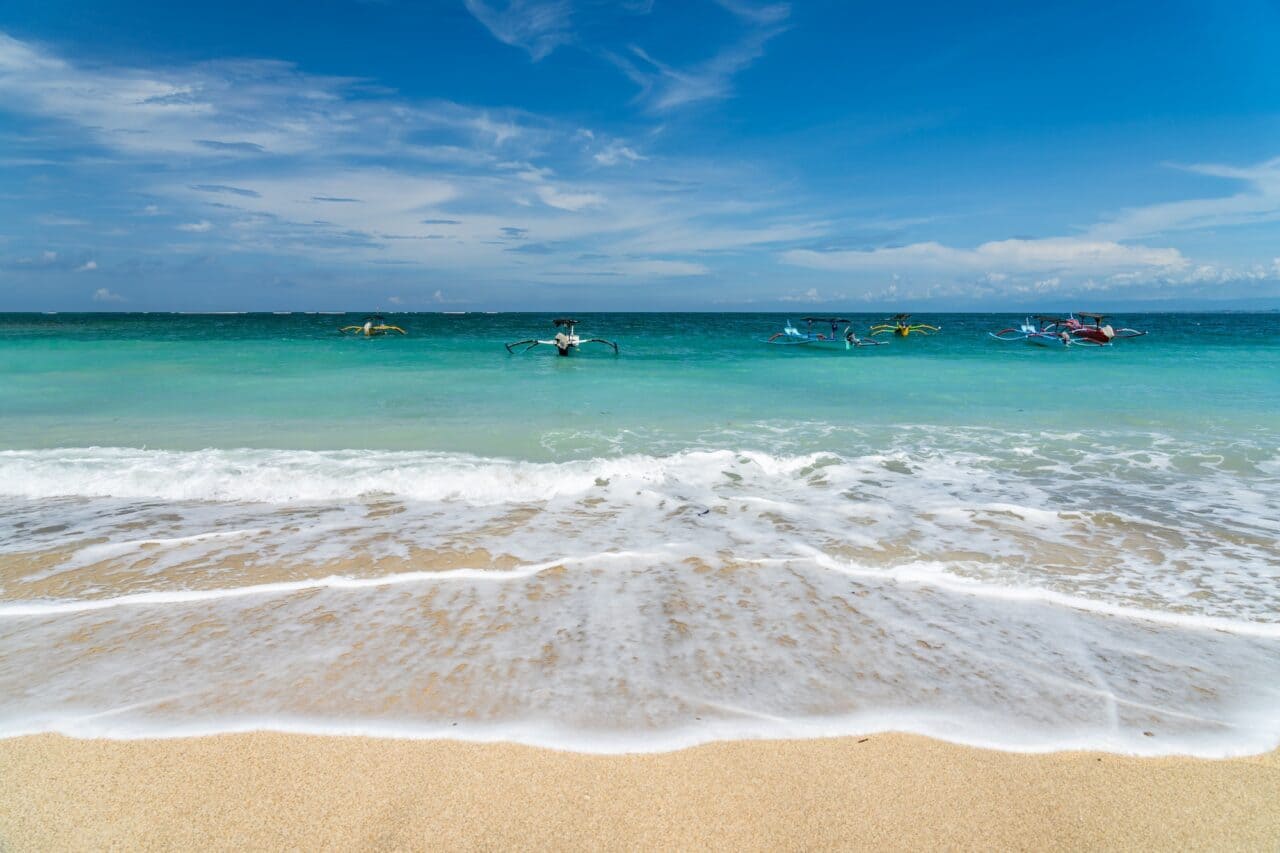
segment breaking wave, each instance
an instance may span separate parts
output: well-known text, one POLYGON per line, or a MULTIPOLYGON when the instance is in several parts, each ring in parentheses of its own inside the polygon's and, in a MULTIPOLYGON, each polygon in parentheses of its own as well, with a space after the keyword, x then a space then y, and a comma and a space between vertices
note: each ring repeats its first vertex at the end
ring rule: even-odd
POLYGON ((1021 749, 1092 748, 1215 755, 1267 749, 1280 741, 1280 547, 1280 465, 1267 445, 1194 446, 1160 436, 1015 434, 982 430, 904 428, 888 442, 831 441, 840 453, 706 447, 550 462, 409 451, 161 450, 102 448, 0 451, 0 734, 52 730, 86 735, 139 736, 237 730, 243 727, 498 739, 607 751, 664 748, 720 737, 795 736, 901 729, 977 744, 1021 749))

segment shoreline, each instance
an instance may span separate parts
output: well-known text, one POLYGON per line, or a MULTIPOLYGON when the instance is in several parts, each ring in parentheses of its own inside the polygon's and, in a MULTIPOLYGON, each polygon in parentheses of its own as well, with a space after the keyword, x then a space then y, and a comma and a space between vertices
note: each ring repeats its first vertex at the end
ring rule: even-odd
POLYGON ((594 755, 507 744, 285 734, 260 732, 162 740, 80 740, 49 734, 0 739, 0 848, 18 850, 103 848, 251 848, 628 847, 796 848, 865 846, 991 848, 1170 847, 1271 848, 1280 844, 1280 751, 1240 758, 1137 757, 1094 752, 1012 753, 961 746, 916 735, 893 734, 786 741, 722 741, 665 753, 594 755))

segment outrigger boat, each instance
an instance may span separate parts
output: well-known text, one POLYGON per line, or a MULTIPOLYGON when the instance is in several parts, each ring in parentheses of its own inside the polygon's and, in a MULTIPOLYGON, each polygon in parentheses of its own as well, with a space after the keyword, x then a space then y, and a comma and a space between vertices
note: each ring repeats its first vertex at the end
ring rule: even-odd
POLYGON ((557 318, 553 322, 558 331, 554 338, 549 340, 529 339, 505 345, 508 352, 513 353, 515 347, 525 347, 521 352, 525 352, 539 345, 548 345, 556 347, 559 356, 568 356, 570 352, 579 348, 582 344, 591 343, 597 343, 606 345, 612 348, 616 355, 619 351, 618 344, 604 339, 596 338, 582 340, 576 332, 576 326, 579 321, 575 319, 565 318, 557 318))
POLYGON ((774 334, 763 342, 775 345, 796 346, 840 347, 846 349, 856 347, 880 345, 881 341, 860 338, 853 332, 850 320, 836 317, 805 317, 801 320, 806 323, 806 330, 802 332, 794 327, 789 319, 783 331, 774 334), (815 323, 826 324, 830 327, 830 335, 814 331, 813 327, 815 323), (845 327, 842 333, 839 328, 842 323, 845 327))
POLYGON ((1040 315, 1035 317, 1027 317, 1018 328, 1008 328, 989 334, 992 338, 1002 341, 1024 341, 1030 344, 1043 347, 1064 349, 1073 345, 1084 345, 1101 346, 1107 344, 1099 344, 1091 340, 1073 338, 1065 328, 1061 328, 1067 319, 1040 315))
POLYGON ((1051 329, 1055 331, 1066 330, 1074 339, 1091 341, 1095 343, 1105 345, 1116 339, 1140 337, 1148 333, 1128 328, 1115 329, 1109 324, 1103 324, 1107 317, 1096 313, 1078 312, 1062 319, 1051 329))
POLYGON ((343 333, 351 333, 366 337, 371 337, 385 335, 391 332, 396 332, 402 335, 408 334, 401 327, 387 324, 381 315, 374 315, 366 318, 362 324, 343 327, 339 330, 343 333))
POLYGON ((891 332, 898 337, 907 337, 912 334, 925 335, 930 335, 940 331, 940 327, 922 323, 912 324, 907 322, 912 315, 904 313, 899 313, 878 324, 871 326, 872 337, 883 333, 891 332))

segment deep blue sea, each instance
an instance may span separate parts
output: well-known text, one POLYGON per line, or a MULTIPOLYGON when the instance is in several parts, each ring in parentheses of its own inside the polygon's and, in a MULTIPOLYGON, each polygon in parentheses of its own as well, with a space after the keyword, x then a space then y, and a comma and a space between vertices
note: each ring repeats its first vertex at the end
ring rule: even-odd
MULTIPOLYGON (((794 314, 584 314, 578 332, 617 341, 620 353, 594 345, 561 359, 550 346, 510 355, 503 343, 555 334, 550 314, 385 314, 408 334, 367 339, 338 332, 364 315, 0 314, 0 734, 53 730, 85 735, 142 736, 261 728, 511 740, 589 750, 659 749, 725 737, 804 736, 900 729, 1009 749, 1099 748, 1128 752, 1217 755, 1273 749, 1280 735, 1280 314, 1126 314, 1110 321, 1149 332, 1107 347, 1051 350, 990 339, 1022 315, 920 314, 942 331, 846 351, 762 344, 794 314)), ((862 337, 881 315, 844 314, 862 337)))

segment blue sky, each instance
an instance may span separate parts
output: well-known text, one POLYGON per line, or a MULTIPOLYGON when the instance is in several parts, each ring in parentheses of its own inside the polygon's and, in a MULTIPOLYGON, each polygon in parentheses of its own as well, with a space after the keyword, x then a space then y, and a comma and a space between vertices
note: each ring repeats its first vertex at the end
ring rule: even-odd
POLYGON ((737 0, 262 0, 208 4, 8 0, 0 10, 0 310, 570 309, 941 310, 1280 306, 1280 4, 1272 0, 1209 2, 874 3, 737 0))

